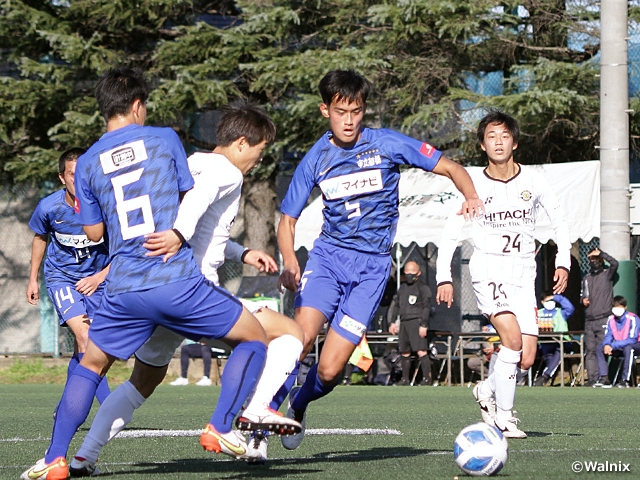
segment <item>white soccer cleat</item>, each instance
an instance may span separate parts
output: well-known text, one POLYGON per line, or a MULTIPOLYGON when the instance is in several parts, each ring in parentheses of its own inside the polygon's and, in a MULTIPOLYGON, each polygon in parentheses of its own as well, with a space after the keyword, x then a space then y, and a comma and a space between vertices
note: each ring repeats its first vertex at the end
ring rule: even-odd
POLYGON ((252 464, 265 464, 267 459, 268 437, 268 433, 259 430, 252 433, 248 443, 248 454, 252 455, 252 458, 247 459, 247 463, 252 464))
POLYGON ((44 458, 40 459, 36 464, 24 472, 20 477, 21 480, 67 480, 69 473, 68 463, 64 457, 57 457, 54 461, 47 465, 44 458))
POLYGON ((527 438, 527 434, 523 431, 519 429, 517 424, 521 420, 513 416, 504 421, 500 421, 496 418, 495 422, 495 426, 499 429, 505 438, 527 438))
POLYGON ((212 384, 212 382, 210 378, 206 376, 204 376, 194 385, 201 386, 211 386, 212 384))
POLYGON ((495 399, 493 395, 489 396, 483 396, 481 392, 480 388, 484 381, 482 381, 477 383, 472 392, 474 397, 476 401, 479 405, 481 409, 481 413, 482 419, 486 424, 494 425, 496 416, 496 406, 495 399))
POLYGON ((286 417, 277 411, 265 406, 263 410, 259 411, 255 410, 251 411, 247 410, 243 411, 236 421, 236 425, 239 430, 252 431, 260 430, 274 433, 280 435, 289 435, 299 433, 302 429, 300 423, 293 419, 286 417))
POLYGON ((170 382, 170 385, 175 386, 185 386, 189 383, 187 378, 182 377, 178 377, 172 382, 170 382))
POLYGON ((304 438, 306 427, 306 409, 302 411, 294 410, 291 406, 292 400, 297 394, 301 387, 296 387, 291 390, 289 397, 289 406, 286 414, 287 418, 293 419, 301 424, 301 430, 298 434, 285 435, 281 436, 281 440, 283 447, 289 450, 293 450, 298 448, 302 442, 304 438))
POLYGON ((239 431, 235 430, 222 434, 217 432, 213 425, 208 423, 200 437, 200 443, 205 450, 217 453, 223 453, 236 459, 244 459, 257 458, 258 453, 248 451, 248 446, 245 437, 239 431))
POLYGON ((89 477, 96 476, 100 475, 100 471, 97 469, 96 464, 89 461, 81 457, 74 457, 69 465, 69 471, 71 477, 89 477))

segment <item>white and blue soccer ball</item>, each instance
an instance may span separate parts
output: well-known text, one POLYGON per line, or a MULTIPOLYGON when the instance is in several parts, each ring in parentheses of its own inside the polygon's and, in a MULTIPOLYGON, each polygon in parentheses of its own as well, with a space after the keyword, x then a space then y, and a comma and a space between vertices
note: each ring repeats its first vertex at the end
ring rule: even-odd
POLYGON ((473 476, 488 476, 493 475, 500 471, 507 462, 508 452, 508 442, 497 428, 486 423, 482 422, 465 427, 457 436, 454 443, 454 459, 458 466, 466 473, 473 476))

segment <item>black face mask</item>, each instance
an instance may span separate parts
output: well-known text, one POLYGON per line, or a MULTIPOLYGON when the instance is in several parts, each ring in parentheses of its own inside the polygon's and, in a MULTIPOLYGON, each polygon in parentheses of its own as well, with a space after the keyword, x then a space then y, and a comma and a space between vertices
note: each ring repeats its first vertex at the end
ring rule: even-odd
POLYGON ((590 261, 590 269, 592 273, 596 273, 600 271, 604 268, 604 263, 601 261, 590 261))
POLYGON ((405 274, 405 282, 410 285, 414 283, 416 281, 417 277, 417 275, 415 274, 405 274))

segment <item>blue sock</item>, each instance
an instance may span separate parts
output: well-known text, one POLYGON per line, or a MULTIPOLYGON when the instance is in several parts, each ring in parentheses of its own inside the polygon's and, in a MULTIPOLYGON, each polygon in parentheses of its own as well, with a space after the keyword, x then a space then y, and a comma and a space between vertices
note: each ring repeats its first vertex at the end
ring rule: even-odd
POLYGON ((301 388, 291 403, 292 408, 295 410, 302 410, 306 409, 309 403, 325 396, 333 390, 338 382, 331 385, 326 385, 321 381, 317 375, 318 364, 315 364, 309 371, 305 381, 301 388))
POLYGON ((70 443, 79 426, 85 421, 90 411, 97 387, 101 379, 99 375, 78 364, 66 385, 57 409, 57 413, 54 423, 51 441, 50 445, 45 455, 45 462, 49 463, 61 456, 65 458, 70 443))
POLYGON ((295 383, 299 370, 299 361, 291 373, 287 378, 270 403, 270 408, 277 411, 285 400, 291 389, 295 383))
POLYGON ((234 348, 225 366, 221 380, 222 386, 217 406, 211 418, 211 423, 219 433, 226 433, 231 431, 233 420, 248 397, 253 390, 262 371, 266 357, 266 347, 264 343, 258 341, 242 342, 234 348))
MULTIPOLYGON (((96 398, 101 405, 110 393, 108 382, 106 376, 104 376, 101 381, 96 392, 96 398)), ((77 353, 77 361, 78 363, 83 359, 84 353, 77 353)))
POLYGON ((77 367, 80 361, 79 355, 84 355, 82 354, 74 353, 69 362, 67 370, 67 381, 68 381, 76 367, 77 367))

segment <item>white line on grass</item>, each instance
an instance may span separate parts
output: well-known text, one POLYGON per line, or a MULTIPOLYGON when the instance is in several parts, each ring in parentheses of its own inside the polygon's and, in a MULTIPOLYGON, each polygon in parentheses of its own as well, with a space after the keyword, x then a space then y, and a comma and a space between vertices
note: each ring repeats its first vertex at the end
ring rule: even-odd
MULTIPOLYGON (((372 429, 368 428, 360 429, 353 429, 332 428, 328 429, 307 429, 305 435, 315 436, 326 435, 403 435, 400 431, 393 429, 372 429)), ((158 437, 188 437, 199 436, 203 430, 126 430, 117 435, 120 438, 135 438, 158 437)))

